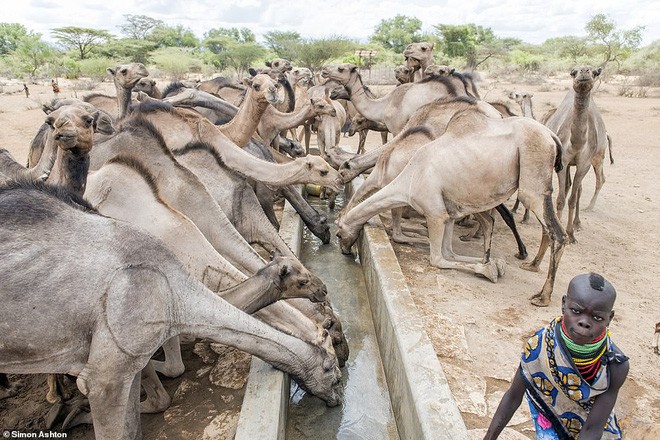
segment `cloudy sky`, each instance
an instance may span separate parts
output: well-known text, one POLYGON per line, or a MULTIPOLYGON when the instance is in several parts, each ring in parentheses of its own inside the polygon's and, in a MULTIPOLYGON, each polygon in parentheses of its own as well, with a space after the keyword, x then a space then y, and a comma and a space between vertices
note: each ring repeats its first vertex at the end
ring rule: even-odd
POLYGON ((660 38, 660 0, 603 0, 597 1, 551 0, 308 0, 81 0, 16 0, 3 2, 1 22, 17 22, 51 40, 50 29, 63 26, 75 26, 103 29, 120 36, 118 26, 124 22, 124 14, 143 15, 162 20, 169 25, 180 24, 193 30, 201 38, 206 30, 216 27, 249 27, 258 37, 271 30, 296 31, 304 37, 316 38, 333 35, 342 35, 366 42, 379 22, 399 14, 421 18, 424 31, 431 31, 433 25, 473 23, 492 28, 497 36, 518 38, 530 43, 541 43, 547 38, 570 35, 583 36, 585 23, 596 13, 606 13, 616 22, 618 29, 630 29, 638 25, 646 26, 643 42, 644 46, 660 38))

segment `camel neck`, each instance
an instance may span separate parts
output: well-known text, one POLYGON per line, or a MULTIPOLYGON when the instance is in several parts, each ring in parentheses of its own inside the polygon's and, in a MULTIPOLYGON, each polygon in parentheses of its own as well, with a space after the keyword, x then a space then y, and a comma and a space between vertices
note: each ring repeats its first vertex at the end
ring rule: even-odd
POLYGON ((526 98, 522 101, 521 105, 521 109, 523 116, 535 119, 533 112, 531 100, 530 98, 526 98))
POLYGON ((359 74, 354 73, 345 86, 349 93, 351 101, 359 112, 361 114, 366 118, 378 122, 383 122, 384 118, 385 108, 391 96, 391 93, 382 98, 376 99, 369 98, 366 93, 365 89, 359 74))
POLYGON ((55 164, 47 182, 60 185, 82 197, 84 193, 90 164, 89 150, 83 150, 76 148, 64 150, 60 148, 57 157, 55 164))
POLYGON ((118 102, 118 118, 121 119, 127 114, 129 105, 130 105, 131 99, 132 88, 126 88, 119 86, 121 85, 116 85, 116 91, 118 102))
POLYGON ((218 292, 221 297, 228 302, 248 314, 252 314, 265 307, 281 299, 281 291, 266 275, 262 273, 263 269, 261 271, 239 284, 228 289, 218 292))
POLYGON ((233 142, 240 147, 244 148, 256 131, 259 121, 270 104, 266 101, 262 101, 255 98, 251 88, 247 94, 246 98, 233 119, 228 123, 222 126, 221 131, 233 142))
POLYGON ((279 111, 273 107, 270 107, 267 114, 269 122, 271 121, 272 126, 281 130, 296 127, 307 120, 314 116, 312 107, 310 103, 306 102, 299 110, 298 112, 283 112, 279 111))

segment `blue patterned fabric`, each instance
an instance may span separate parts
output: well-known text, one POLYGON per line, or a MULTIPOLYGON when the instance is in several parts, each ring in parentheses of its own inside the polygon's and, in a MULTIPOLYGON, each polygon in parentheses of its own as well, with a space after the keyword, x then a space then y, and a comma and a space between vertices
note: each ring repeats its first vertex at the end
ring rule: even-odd
MULTIPOLYGON (((570 356, 564 349, 559 340, 561 336, 555 330, 562 318, 557 318, 546 327, 539 330, 528 341, 522 353, 520 366, 527 388, 526 394, 532 411, 538 439, 576 439, 586 420, 596 396, 607 391, 609 383, 609 371, 606 363, 602 363, 592 384, 582 379, 570 356), (549 432, 553 433, 554 437, 550 436, 549 432)), ((621 432, 615 414, 611 413, 601 439, 612 440, 621 439, 621 432)), ((612 352, 612 344, 607 336, 608 352, 612 352)))

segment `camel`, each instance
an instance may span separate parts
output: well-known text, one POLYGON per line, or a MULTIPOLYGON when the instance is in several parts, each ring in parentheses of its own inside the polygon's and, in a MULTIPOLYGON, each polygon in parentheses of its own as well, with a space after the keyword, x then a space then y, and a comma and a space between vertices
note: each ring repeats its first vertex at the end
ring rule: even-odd
MULTIPOLYGON (((302 67, 295 67, 288 73, 289 77, 289 80, 293 87, 295 99, 294 111, 299 110, 307 103, 308 97, 307 90, 314 85, 314 77, 310 69, 302 67)), ((302 143, 304 137, 305 148, 305 152, 309 153, 309 146, 311 138, 311 121, 305 121, 299 137, 296 134, 296 128, 289 129, 292 137, 302 143)))
POLYGON ((522 116, 531 118, 535 119, 533 112, 532 100, 533 94, 528 92, 521 92, 513 91, 509 93, 509 98, 515 101, 521 107, 522 116))
POLYGON ((413 82, 415 70, 414 68, 403 65, 399 65, 394 68, 394 75, 399 84, 405 84, 413 82))
MULTIPOLYGON (((379 156, 374 168, 365 181, 358 188, 344 209, 348 211, 371 194, 393 180, 401 172, 415 152, 425 144, 443 135, 452 117, 463 110, 472 109, 490 117, 501 119, 500 115, 493 107, 486 103, 470 97, 459 97, 439 100, 421 107, 409 120, 404 131, 389 143, 386 148, 379 156)), ((392 240, 399 243, 426 243, 427 239, 411 237, 403 233, 401 225, 403 209, 395 207, 392 211, 392 240)), ((517 230, 513 217, 504 205, 498 205, 496 209, 510 228, 516 240, 518 248, 517 258, 524 260, 527 256, 526 248, 517 230)), ((475 235, 472 233, 460 238, 465 240, 475 235)))
POLYGON ((280 103, 276 104, 275 106, 279 111, 286 112, 290 112, 294 110, 295 106, 295 95, 292 84, 289 80, 289 73, 293 68, 289 60, 278 58, 271 61, 267 61, 266 64, 267 68, 258 70, 257 73, 264 73, 270 75, 275 80, 282 85, 282 95, 280 103))
POLYGON ((428 66, 433 64, 433 53, 434 43, 424 42, 412 43, 407 46, 403 53, 407 66, 414 69, 413 80, 415 82, 420 81, 425 78, 425 71, 428 66))
POLYGON ((381 133, 382 142, 383 146, 387 141, 387 137, 389 132, 384 124, 372 121, 366 118, 357 112, 355 115, 351 117, 351 121, 348 132, 348 136, 352 136, 357 132, 359 135, 357 154, 363 154, 365 150, 366 137, 369 130, 376 131, 381 133))
POLYGON ((114 105, 114 111, 110 103, 107 95, 94 94, 84 97, 83 100, 106 112, 117 119, 123 118, 126 114, 131 101, 131 93, 133 88, 139 80, 149 75, 148 71, 142 63, 131 63, 117 66, 113 68, 108 68, 107 72, 112 76, 116 91, 116 97, 111 99, 114 105))
POLYGON ((336 66, 326 67, 322 70, 322 77, 335 80, 341 83, 349 93, 351 101, 363 116, 377 122, 383 122, 393 135, 400 133, 408 119, 419 107, 441 97, 467 95, 465 84, 458 78, 452 76, 439 78, 428 78, 422 81, 398 86, 390 93, 378 99, 371 99, 367 97, 357 66, 350 64, 341 64, 336 66))
POLYGON ((525 118, 496 119, 474 110, 464 110, 452 118, 444 135, 420 148, 397 177, 374 194, 345 213, 338 221, 338 235, 342 252, 349 253, 364 223, 383 210, 409 205, 426 217, 430 243, 430 262, 434 267, 463 269, 494 279, 501 275, 501 268, 490 257, 490 238, 492 234, 492 217, 480 218, 485 228, 484 258, 458 256, 452 251, 451 241, 454 220, 469 214, 480 214, 503 203, 518 189, 522 203, 534 213, 544 229, 538 253, 532 262, 522 264, 523 269, 537 271, 548 246, 552 243, 549 271, 542 290, 531 298, 534 305, 549 306, 555 276, 564 246, 564 232, 552 207, 552 172, 561 166, 561 146, 557 137, 538 122, 525 118))
POLYGON ((157 85, 156 81, 150 78, 141 78, 135 85, 133 88, 133 92, 144 92, 149 96, 156 99, 162 99, 163 95, 157 85))
POLYGON ((424 70, 424 75, 429 76, 442 76, 447 77, 455 73, 455 68, 445 65, 438 65, 432 64, 427 66, 424 70))
POLYGON ((1 324, 10 330, 0 335, 0 371, 4 373, 65 373, 77 376, 77 386, 90 402, 96 437, 100 439, 132 439, 140 437, 139 406, 139 373, 146 366, 154 352, 167 340, 182 333, 209 339, 247 351, 288 372, 306 388, 333 406, 342 402, 341 374, 330 351, 279 332, 233 307, 191 277, 176 258, 158 241, 130 225, 92 213, 91 207, 81 199, 72 202, 70 194, 44 185, 13 183, 0 189, 0 231, 2 254, 13 256, 5 261, 0 292, 7 316, 12 316, 11 322, 1 324), (65 262, 66 271, 53 270, 51 261, 65 262), (58 332, 52 332, 52 314, 58 312, 58 332), (30 265, 24 261, 24 255, 30 255, 30 265), (25 253, 12 252, 16 248, 24 249, 25 253), (30 268, 32 276, 25 273, 26 266, 30 268), (40 307, 25 307, 32 302, 40 307))
POLYGON ((576 169, 573 179, 571 194, 568 201, 569 211, 566 230, 570 243, 576 243, 575 231, 580 230, 581 226, 579 215, 579 201, 582 189, 582 180, 593 164, 596 175, 596 188, 587 210, 593 209, 600 191, 605 181, 603 170, 603 163, 606 150, 610 144, 603 120, 591 94, 594 83, 597 78, 602 72, 602 68, 593 68, 589 66, 579 66, 570 72, 573 81, 573 85, 555 113, 550 116, 545 125, 555 132, 562 142, 563 154, 563 169, 559 176, 559 190, 557 200, 557 210, 560 217, 565 204, 569 186, 568 182, 570 178, 569 168, 574 165, 576 169))

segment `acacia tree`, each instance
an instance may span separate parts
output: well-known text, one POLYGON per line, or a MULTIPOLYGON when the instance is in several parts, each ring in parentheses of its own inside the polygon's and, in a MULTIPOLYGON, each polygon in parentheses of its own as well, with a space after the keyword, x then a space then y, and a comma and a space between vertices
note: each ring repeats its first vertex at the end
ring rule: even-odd
POLYGON ((286 31, 269 31, 264 36, 266 46, 270 49, 279 57, 289 60, 293 60, 297 58, 297 54, 299 50, 300 45, 303 44, 303 40, 299 33, 286 31))
POLYGON ((398 53, 402 53, 408 44, 422 41, 424 37, 421 32, 422 22, 417 18, 409 17, 402 15, 396 15, 394 18, 382 20, 376 27, 373 34, 370 38, 371 41, 379 44, 398 53))
POLYGON ((122 33, 127 37, 131 39, 138 40, 146 39, 149 33, 158 26, 164 25, 163 21, 152 18, 145 15, 136 15, 126 14, 122 16, 127 20, 125 24, 119 26, 122 33))
POLYGON ((161 25, 156 26, 148 36, 148 40, 155 42, 158 47, 182 47, 194 48, 199 46, 199 41, 191 29, 185 28, 181 25, 174 26, 174 27, 161 24, 161 25))
POLYGON ((595 43, 598 50, 604 55, 603 66, 612 61, 617 63, 619 69, 622 61, 629 57, 632 51, 640 45, 642 38, 642 33, 645 27, 643 26, 637 26, 629 30, 617 30, 616 25, 606 14, 598 14, 593 16, 585 26, 589 40, 595 43))
POLYGON ((60 43, 68 49, 75 49, 77 50, 81 60, 85 59, 96 46, 113 38, 113 35, 104 30, 100 30, 89 28, 83 28, 70 26, 53 29, 51 33, 60 43))
POLYGON ((503 39, 497 38, 491 28, 485 28, 471 23, 464 25, 437 25, 433 27, 438 31, 440 39, 440 47, 443 53, 450 57, 461 57, 466 58, 467 69, 475 69, 480 65, 492 57, 505 54, 515 46, 521 44, 520 40, 509 38, 503 39))
POLYGON ((334 58, 342 57, 353 51, 356 46, 355 42, 345 37, 330 37, 328 38, 304 40, 299 44, 295 58, 291 61, 295 61, 302 66, 308 68, 313 71, 320 69, 326 62, 334 58))

